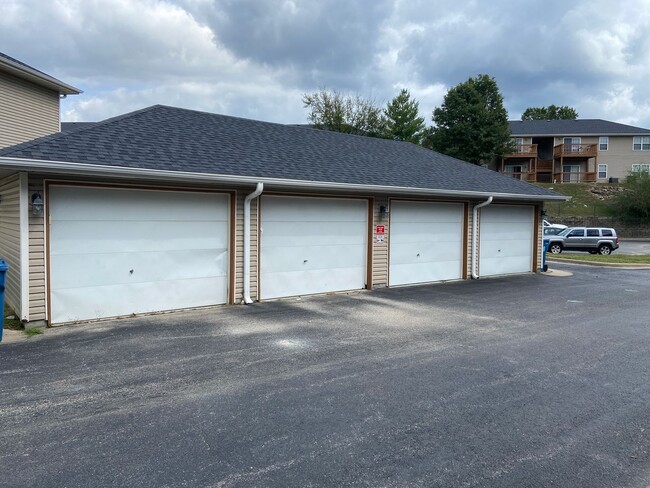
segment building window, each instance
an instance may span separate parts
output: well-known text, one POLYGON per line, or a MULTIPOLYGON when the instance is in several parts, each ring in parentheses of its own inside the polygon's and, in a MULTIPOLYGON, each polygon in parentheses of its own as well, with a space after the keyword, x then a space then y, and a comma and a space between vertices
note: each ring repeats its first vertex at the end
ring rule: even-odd
POLYGON ((640 172, 646 173, 650 173, 650 164, 633 164, 632 167, 632 172, 635 173, 642 173, 640 172))
POLYGON ((608 136, 602 136, 600 137, 599 138, 599 150, 602 151, 607 151, 608 149, 608 136))
POLYGON ((565 137, 563 140, 564 148, 564 152, 580 152, 581 148, 580 143, 581 145, 581 137, 565 137))
POLYGON ((606 179, 607 177, 607 164, 598 164, 598 179, 606 179))
POLYGON ((633 151, 650 151, 650 136, 633 136, 633 151))

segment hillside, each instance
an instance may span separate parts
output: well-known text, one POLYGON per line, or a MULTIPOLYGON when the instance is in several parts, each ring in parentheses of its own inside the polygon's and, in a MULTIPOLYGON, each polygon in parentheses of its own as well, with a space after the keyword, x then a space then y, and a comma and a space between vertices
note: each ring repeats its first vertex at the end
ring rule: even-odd
POLYGON ((608 217, 615 216, 616 212, 611 202, 611 197, 618 192, 621 186, 613 184, 605 185, 601 185, 581 183, 551 184, 537 183, 537 185, 557 192, 564 195, 572 197, 568 202, 546 202, 545 207, 548 221, 559 220, 563 217, 608 217))

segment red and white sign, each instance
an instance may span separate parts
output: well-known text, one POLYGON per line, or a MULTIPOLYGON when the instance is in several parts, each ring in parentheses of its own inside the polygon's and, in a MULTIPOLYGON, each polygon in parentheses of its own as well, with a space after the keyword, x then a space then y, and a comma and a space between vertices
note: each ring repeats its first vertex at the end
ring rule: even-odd
POLYGON ((385 226, 383 225, 377 225, 376 228, 376 233, 377 235, 381 235, 385 234, 385 226))

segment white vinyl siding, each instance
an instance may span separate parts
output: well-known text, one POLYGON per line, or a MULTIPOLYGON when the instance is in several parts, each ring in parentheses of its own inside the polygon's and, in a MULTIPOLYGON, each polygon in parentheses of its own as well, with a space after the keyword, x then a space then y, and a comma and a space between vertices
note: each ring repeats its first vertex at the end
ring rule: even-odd
POLYGON ((393 201, 391 205, 390 248, 390 265, 389 278, 391 286, 409 284, 461 279, 463 270, 463 222, 464 206, 460 203, 442 203, 393 201))
POLYGON ((221 304, 228 302, 229 236, 229 210, 228 195, 214 193, 58 186, 50 186, 50 271, 51 323, 58 323, 221 304))
POLYGON ((16 313, 21 318, 21 279, 20 240, 20 179, 17 173, 0 180, 0 258, 5 260, 9 266, 6 277, 5 301, 16 313))
POLYGON ((358 289, 364 288, 366 283, 367 263, 368 199, 353 199, 266 196, 262 194, 261 215, 260 293, 262 299, 266 299, 358 289))
POLYGON ((33 84, 5 73, 0 73, 0 125, 0 148, 20 143, 39 137, 59 132, 59 96, 58 92, 33 84))

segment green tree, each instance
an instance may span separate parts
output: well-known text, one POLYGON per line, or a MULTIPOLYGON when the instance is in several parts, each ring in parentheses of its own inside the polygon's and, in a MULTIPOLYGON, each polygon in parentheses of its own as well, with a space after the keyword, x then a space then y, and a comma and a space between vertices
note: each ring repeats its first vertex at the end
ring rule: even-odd
POLYGON ((412 99, 407 89, 402 89, 399 94, 388 103, 384 111, 386 123, 386 137, 394 140, 410 142, 420 144, 424 135, 425 127, 425 122, 424 118, 418 116, 419 108, 419 104, 416 100, 412 99))
POLYGON ((309 109, 308 119, 316 128, 339 132, 377 137, 382 137, 385 132, 385 121, 382 109, 371 99, 365 99, 359 96, 345 95, 337 91, 322 90, 309 94, 304 94, 302 99, 304 106, 309 109))
POLYGON ((643 171, 629 173, 623 185, 623 190, 617 194, 614 202, 619 212, 624 219, 643 222, 650 223, 650 173, 643 171))
POLYGON ((507 112, 503 105, 503 98, 493 77, 480 73, 475 79, 471 77, 466 81, 450 89, 445 96, 441 107, 436 108, 433 113, 433 121, 435 125, 429 132, 426 142, 426 146, 450 156, 477 164, 486 164, 506 153, 510 143, 507 112))
POLYGON ((578 113, 574 108, 567 106, 562 106, 550 105, 546 107, 530 107, 525 110, 521 116, 521 120, 574 120, 578 118, 578 113))

